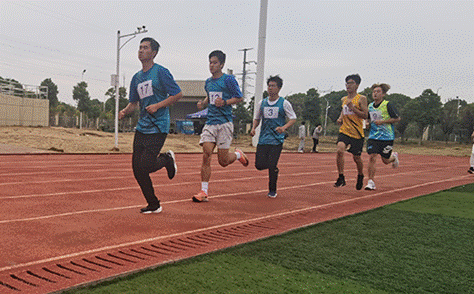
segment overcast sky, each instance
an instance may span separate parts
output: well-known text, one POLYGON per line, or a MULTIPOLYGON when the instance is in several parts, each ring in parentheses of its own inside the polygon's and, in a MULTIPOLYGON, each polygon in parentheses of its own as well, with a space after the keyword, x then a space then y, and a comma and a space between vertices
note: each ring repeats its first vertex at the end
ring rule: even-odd
MULTIPOLYGON (((257 61, 258 26, 260 7, 260 0, 180 1, 158 1, 0 1, 0 77, 16 79, 24 84, 39 85, 45 78, 51 78, 59 89, 59 100, 74 105, 72 89, 83 78, 87 83, 91 98, 104 101, 105 93, 110 86, 110 77, 116 70, 117 31, 126 34, 135 32, 138 26, 146 25, 147 33, 138 35, 120 50, 120 83, 124 81, 127 88, 134 73, 142 68, 137 56, 139 42, 143 37, 150 36, 156 38, 162 47, 155 61, 169 69, 176 80, 204 80, 209 76, 207 55, 213 50, 221 48, 227 55, 226 69, 232 69, 235 74, 242 73, 243 53, 238 49, 255 48, 247 53, 248 61, 257 61)), ((385 82, 392 86, 390 93, 403 93, 413 98, 419 96, 424 89, 430 88, 441 96, 443 102, 458 96, 470 103, 474 103, 474 1, 362 1, 268 0, 268 13, 265 70, 264 76, 279 74, 285 82, 280 94, 284 96, 317 88, 321 91, 345 89, 344 79, 348 74, 359 73, 363 79, 359 91, 377 82, 385 82)), ((255 74, 250 74, 249 84, 247 98, 254 95, 255 74)), ((255 72, 256 66, 249 63, 248 70, 255 72)), ((122 44, 128 39, 121 38, 122 44)))

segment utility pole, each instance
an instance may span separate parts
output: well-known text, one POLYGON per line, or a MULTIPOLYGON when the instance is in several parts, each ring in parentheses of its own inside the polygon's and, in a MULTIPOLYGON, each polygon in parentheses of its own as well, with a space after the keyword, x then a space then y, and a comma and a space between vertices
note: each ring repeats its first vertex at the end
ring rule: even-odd
POLYGON ((149 32, 145 29, 145 25, 141 27, 137 27, 137 29, 134 33, 123 35, 120 34, 120 30, 117 31, 117 51, 116 70, 116 74, 112 76, 112 82, 115 87, 115 97, 116 101, 115 106, 115 144, 113 150, 118 151, 119 150, 118 145, 118 129, 119 95, 119 71, 120 53, 120 49, 124 46, 138 34, 149 32), (120 45, 120 39, 126 37, 131 37, 122 45, 120 45))
POLYGON ((247 62, 247 51, 252 50, 254 49, 252 48, 243 48, 245 49, 240 49, 237 51, 242 51, 244 52, 243 63, 242 82, 242 93, 244 101, 245 101, 246 91, 246 78, 247 74, 246 65, 252 63, 256 63, 255 61, 251 61, 247 62))

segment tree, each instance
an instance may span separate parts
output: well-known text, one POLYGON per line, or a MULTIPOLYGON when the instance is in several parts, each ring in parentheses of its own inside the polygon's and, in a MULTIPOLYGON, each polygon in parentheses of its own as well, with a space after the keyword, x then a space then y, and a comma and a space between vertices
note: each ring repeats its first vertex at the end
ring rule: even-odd
POLYGON ((90 106, 90 98, 89 94, 87 90, 87 83, 83 81, 77 84, 73 89, 73 99, 78 102, 77 103, 77 109, 81 112, 87 112, 90 106))
POLYGON ((467 142, 471 142, 470 136, 474 130, 474 102, 473 104, 469 104, 460 109, 460 128, 461 128, 466 131, 465 132, 465 141, 467 142))
POLYGON ((315 127, 322 122, 320 122, 321 116, 321 101, 319 97, 319 94, 316 89, 312 88, 306 92, 306 96, 304 97, 303 102, 304 107, 303 109, 302 116, 305 121, 309 121, 311 125, 315 127))
MULTIPOLYGON (((247 109, 252 116, 253 117, 254 110, 255 96, 252 96, 249 103, 247 107, 247 109)), ((269 96, 267 91, 265 90, 263 93, 262 98, 264 99, 269 96)))
POLYGON ((402 94, 396 93, 392 93, 394 94, 389 94, 385 96, 386 101, 390 101, 397 110, 398 111, 401 118, 399 122, 395 124, 395 127, 400 134, 401 136, 401 141, 403 144, 404 140, 404 134, 410 122, 410 118, 408 114, 405 114, 405 107, 408 103, 408 102, 412 100, 410 97, 402 94))
POLYGON ((57 95, 58 95, 58 89, 57 85, 53 82, 51 78, 47 78, 41 82, 40 86, 46 86, 48 89, 48 97, 50 109, 54 109, 58 106, 59 102, 57 95))
MULTIPOLYGON (((105 94, 106 96, 111 97, 106 100, 105 107, 105 111, 114 114, 115 112, 115 87, 110 87, 105 94)), ((127 89, 124 87, 120 87, 119 90, 119 109, 123 109, 127 105, 129 101, 126 97, 127 97, 127 89)))
POLYGON ((441 108, 442 104, 439 96, 430 89, 428 89, 423 91, 421 95, 407 103, 405 110, 405 114, 409 117, 418 125, 419 144, 422 145, 422 135, 424 131, 429 125, 433 125, 438 123, 441 113, 441 108))
POLYGON ((252 123, 253 112, 252 115, 247 108, 245 106, 245 102, 241 102, 243 103, 238 103, 232 110, 233 114, 235 117, 235 121, 239 123, 252 123))
POLYGON ((328 116, 334 124, 335 123, 339 117, 341 112, 342 107, 342 103, 341 99, 348 94, 346 90, 342 90, 337 92, 333 91, 334 92, 329 93, 322 97, 324 100, 329 102, 330 107, 328 111, 328 116))
POLYGON ((94 99, 90 101, 89 110, 88 109, 87 116, 90 118, 97 119, 101 115, 103 108, 103 104, 105 104, 97 99, 94 99))
POLYGON ((440 117, 440 126, 445 138, 445 142, 447 143, 449 139, 449 135, 451 135, 459 124, 458 114, 459 110, 459 100, 450 100, 443 105, 442 110, 440 117))

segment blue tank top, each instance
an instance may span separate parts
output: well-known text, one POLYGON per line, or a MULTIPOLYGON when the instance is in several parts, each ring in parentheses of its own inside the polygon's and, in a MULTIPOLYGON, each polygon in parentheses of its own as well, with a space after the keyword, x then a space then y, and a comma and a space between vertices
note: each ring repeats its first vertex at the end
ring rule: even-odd
POLYGON ((275 104, 271 105, 268 102, 268 98, 266 98, 262 101, 260 109, 261 119, 261 128, 259 140, 258 144, 263 145, 278 145, 284 143, 285 133, 278 133, 275 129, 286 124, 286 114, 283 106, 285 99, 280 96, 275 104))

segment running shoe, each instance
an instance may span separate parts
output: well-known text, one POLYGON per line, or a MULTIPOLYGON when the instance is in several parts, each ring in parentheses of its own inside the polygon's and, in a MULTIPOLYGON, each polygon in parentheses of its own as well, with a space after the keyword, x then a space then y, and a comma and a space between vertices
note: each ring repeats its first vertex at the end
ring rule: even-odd
POLYGON ((468 170, 468 173, 473 174, 474 172, 474 167, 470 167, 468 170))
POLYGON ((173 179, 177 172, 177 166, 174 153, 172 150, 168 150, 165 154, 168 158, 166 163, 165 166, 169 179, 173 179))
POLYGON ((193 196, 192 200, 194 201, 192 202, 208 202, 208 194, 205 192, 201 190, 197 195, 193 196))
POLYGON ((244 167, 247 167, 249 165, 249 161, 247 156, 240 149, 236 148, 235 151, 239 153, 240 153, 239 163, 240 161, 244 167))
POLYGON ((334 187, 341 187, 346 185, 345 179, 342 175, 342 177, 339 177, 334 185, 334 187))
POLYGON ((363 183, 364 175, 358 175, 357 179, 356 188, 357 190, 361 190, 363 185, 363 183))
POLYGON ((147 207, 141 209, 140 212, 143 214, 147 214, 158 213, 162 212, 162 208, 158 203, 158 206, 152 206, 148 205, 147 207))
POLYGON ((393 168, 397 168, 399 166, 399 162, 398 153, 396 152, 394 152, 393 155, 395 159, 396 160, 392 162, 392 166, 393 168))
POLYGON ((376 189, 374 181, 369 179, 368 182, 368 183, 365 188, 365 190, 374 190, 376 189))
POLYGON ((277 193, 274 191, 270 191, 267 196, 270 198, 276 198, 277 197, 277 193))

